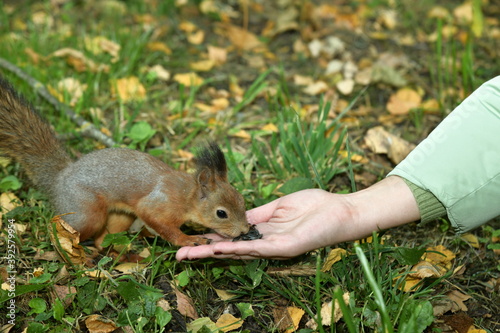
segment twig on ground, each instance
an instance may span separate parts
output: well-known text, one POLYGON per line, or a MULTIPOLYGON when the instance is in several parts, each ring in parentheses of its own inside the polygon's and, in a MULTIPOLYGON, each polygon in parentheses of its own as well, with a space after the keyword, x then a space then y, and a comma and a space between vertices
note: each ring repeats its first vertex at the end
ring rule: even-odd
POLYGON ((51 104, 60 112, 64 112, 67 116, 81 128, 81 133, 98 141, 109 147, 115 146, 117 144, 114 140, 103 133, 92 124, 76 114, 70 107, 60 102, 46 89, 44 85, 18 67, 6 60, 0 57, 0 67, 13 73, 29 84, 41 97, 45 99, 51 104))

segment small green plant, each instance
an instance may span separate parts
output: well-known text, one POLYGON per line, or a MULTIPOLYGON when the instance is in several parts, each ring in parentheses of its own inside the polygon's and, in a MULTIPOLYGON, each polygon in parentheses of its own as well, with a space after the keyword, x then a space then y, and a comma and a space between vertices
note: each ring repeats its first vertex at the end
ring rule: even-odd
POLYGON ((0 192, 15 191, 17 190, 23 185, 17 177, 13 175, 10 175, 5 177, 0 180, 0 192))

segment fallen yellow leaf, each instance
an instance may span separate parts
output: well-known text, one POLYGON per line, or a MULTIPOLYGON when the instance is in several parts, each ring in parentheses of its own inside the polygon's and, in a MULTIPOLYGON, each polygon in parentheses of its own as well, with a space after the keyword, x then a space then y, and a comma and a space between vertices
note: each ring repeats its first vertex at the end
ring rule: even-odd
POLYGON ((223 313, 215 323, 218 328, 224 332, 227 332, 238 329, 242 326, 243 322, 240 318, 237 318, 232 315, 228 313, 223 313))
POLYGON ((121 101, 125 102, 134 101, 140 101, 145 99, 146 95, 146 90, 144 86, 140 82, 138 78, 134 76, 113 80, 111 82, 111 90, 114 95, 119 97, 121 101))
POLYGON ((172 52, 171 50, 165 43, 161 42, 148 42, 146 46, 147 49, 154 52, 155 51, 159 51, 165 53, 166 55, 170 55, 172 52))
POLYGON ((248 141, 251 140, 251 136, 247 131, 243 130, 239 130, 239 131, 233 134, 232 136, 241 138, 248 141))
POLYGON ((221 300, 226 301, 234 298, 237 297, 237 294, 232 293, 225 290, 219 289, 215 289, 215 290, 217 294, 221 300))
POLYGON ((192 33, 187 36, 187 38, 188 42, 192 44, 197 45, 201 44, 204 40, 205 36, 205 32, 203 30, 199 30, 197 31, 192 33))
POLYGON ((196 25, 193 23, 189 21, 182 21, 179 25, 179 29, 186 32, 191 33, 198 29, 196 25))
POLYGON ((210 45, 207 46, 208 54, 208 58, 214 62, 215 64, 220 65, 226 62, 227 60, 227 51, 226 49, 210 45))
POLYGON ((208 60, 203 60, 191 63, 189 65, 192 70, 199 71, 209 71, 213 68, 215 64, 213 60, 207 59, 208 60))
POLYGON ((271 123, 267 123, 269 124, 264 125, 262 128, 263 131, 278 132, 278 130, 277 126, 271 123))
POLYGON ((442 245, 438 245, 438 246, 427 248, 427 251, 435 251, 433 252, 427 252, 424 256, 424 260, 429 262, 433 264, 440 264, 447 267, 447 268, 451 267, 451 261, 456 257, 454 253, 447 249, 442 245))
POLYGON ((148 264, 143 264, 128 262, 117 265, 117 266, 114 267, 114 269, 120 272, 125 273, 133 273, 140 272, 146 268, 148 264))
POLYGON ((393 115, 400 115, 407 114, 411 109, 419 106, 421 102, 421 96, 414 90, 407 88, 403 88, 398 90, 395 94, 391 95, 388 102, 386 106, 387 110, 393 115))
POLYGON ((293 326, 294 327, 291 327, 287 328, 286 332, 293 332, 297 330, 300 322, 305 312, 305 311, 299 308, 293 307, 288 307, 287 310, 289 316, 292 322, 293 326))
POLYGON ((244 50, 251 50, 263 46, 263 44, 256 35, 252 33, 247 30, 234 25, 226 24, 219 24, 220 32, 226 36, 237 49, 244 50))
POLYGON ((460 238, 467 242, 470 245, 475 248, 479 248, 480 247, 478 239, 476 236, 470 233, 466 233, 462 235, 461 234, 460 238))
POLYGON ((187 87, 201 85, 203 82, 203 78, 202 78, 192 71, 191 73, 186 73, 178 74, 174 75, 173 80, 187 87))
POLYGON ((323 81, 317 81, 309 85, 305 88, 304 87, 303 92, 309 95, 313 95, 311 96, 317 95, 323 93, 328 90, 328 85, 323 81))
POLYGON ((333 265, 334 264, 339 261, 345 256, 347 252, 345 249, 339 248, 334 248, 336 249, 332 249, 329 253, 328 256, 323 264, 322 271, 325 272, 329 271, 333 265))
POLYGON ((115 323, 111 320, 105 317, 100 315, 94 314, 86 318, 85 323, 86 326, 89 332, 90 333, 107 333, 112 332, 117 329, 117 327, 115 323))

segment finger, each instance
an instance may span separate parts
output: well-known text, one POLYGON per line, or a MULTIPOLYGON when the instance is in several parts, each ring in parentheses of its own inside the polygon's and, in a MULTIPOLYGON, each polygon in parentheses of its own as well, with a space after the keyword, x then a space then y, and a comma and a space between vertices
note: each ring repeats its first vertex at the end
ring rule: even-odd
POLYGON ((189 246, 182 247, 177 251, 176 256, 177 261, 187 260, 191 260, 209 257, 213 257, 214 256, 213 245, 201 245, 193 247, 189 246))
POLYGON ((264 205, 254 208, 246 212, 247 219, 250 224, 256 224, 269 221, 273 214, 277 206, 280 199, 277 199, 273 201, 264 205))

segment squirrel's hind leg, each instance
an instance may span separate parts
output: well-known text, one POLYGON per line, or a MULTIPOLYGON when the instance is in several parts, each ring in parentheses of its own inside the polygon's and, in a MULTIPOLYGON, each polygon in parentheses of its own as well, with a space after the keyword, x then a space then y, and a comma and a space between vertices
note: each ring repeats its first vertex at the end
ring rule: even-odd
POLYGON ((101 231, 95 234, 94 237, 95 247, 102 251, 102 247, 101 245, 104 239, 107 234, 112 234, 117 233, 128 230, 134 221, 136 217, 132 214, 121 212, 110 212, 107 217, 107 221, 105 227, 101 229, 101 231))

